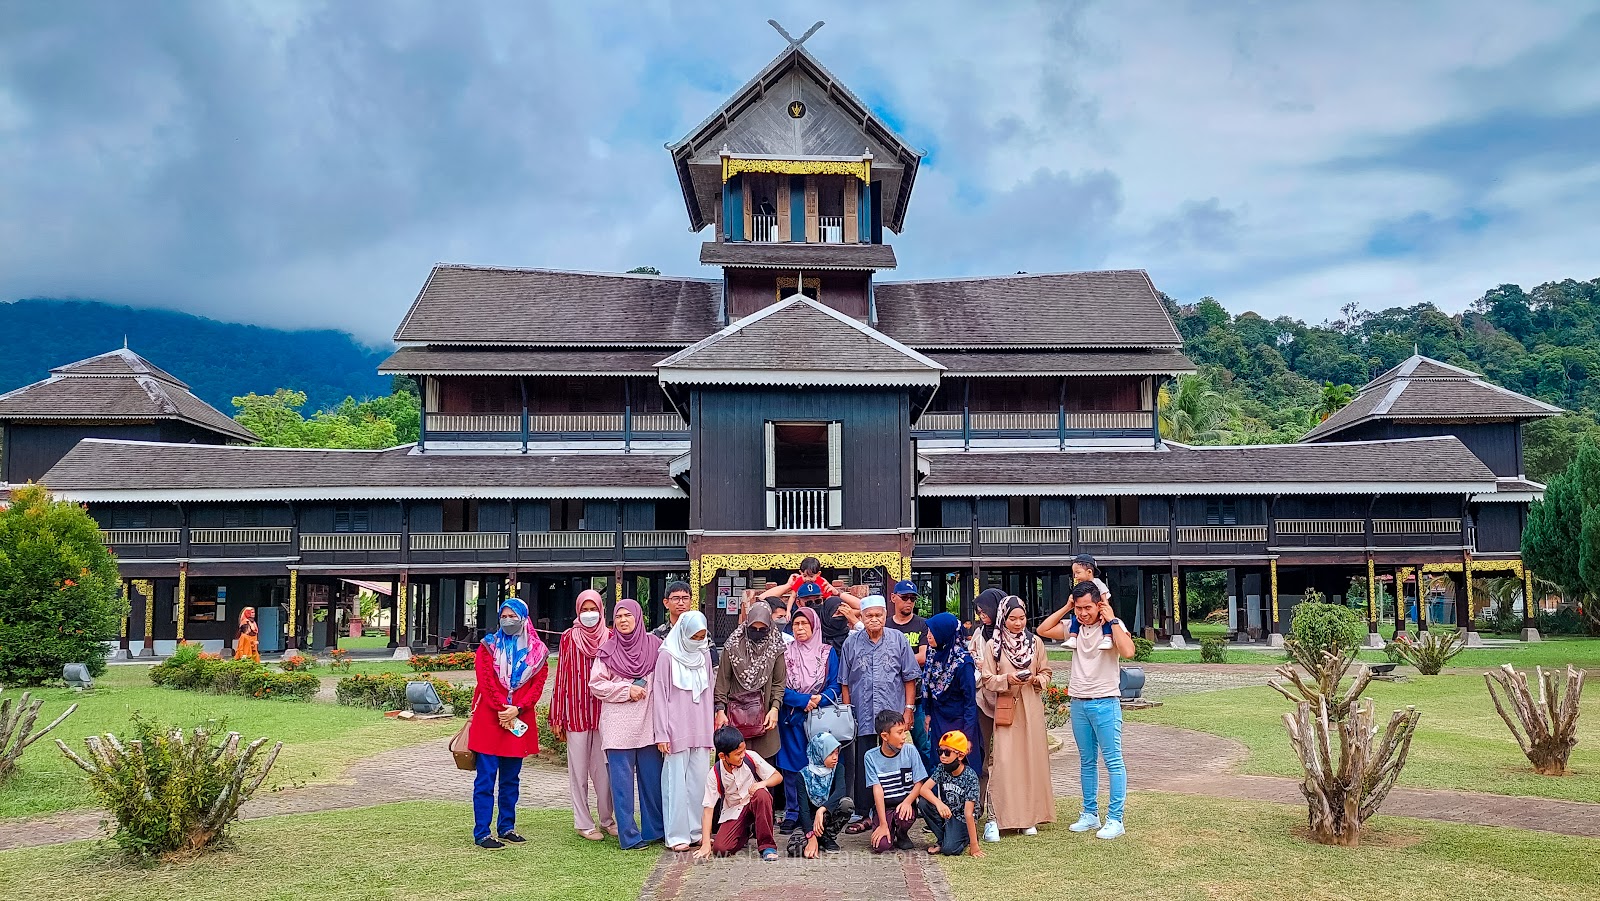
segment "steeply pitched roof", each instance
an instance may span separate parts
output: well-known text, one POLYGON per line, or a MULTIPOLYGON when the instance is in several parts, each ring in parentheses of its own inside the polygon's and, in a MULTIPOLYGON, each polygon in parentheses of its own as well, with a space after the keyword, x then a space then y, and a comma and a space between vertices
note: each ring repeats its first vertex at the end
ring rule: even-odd
POLYGON ((875 283, 878 329, 908 345, 924 349, 990 347, 1179 348, 1183 342, 1146 273, 1141 270, 1110 271, 875 283))
POLYGON ((125 347, 93 357, 51 369, 49 378, 0 395, 0 419, 25 420, 179 420, 237 440, 252 442, 261 440, 255 434, 192 394, 185 384, 125 347))
POLYGON ((396 341, 459 344, 533 344, 587 346, 684 346, 700 339, 718 328, 721 280, 532 269, 512 269, 443 264, 436 266, 394 335, 396 341))
POLYGON ((1189 373, 1198 369, 1181 351, 1115 351, 1029 350, 983 351, 930 351, 927 355, 946 367, 946 376, 980 377, 1029 375, 1034 376, 1161 375, 1189 373))
POLYGON ((811 270, 873 270, 892 269, 897 265, 893 247, 885 244, 818 244, 796 243, 707 242, 702 245, 700 263, 710 265, 762 268, 801 268, 811 270))
POLYGON ((1049 495, 1144 494, 1332 494, 1402 491, 1410 493, 1471 493, 1495 491, 1496 477, 1458 438, 1442 437, 1365 442, 1256 446, 1193 447, 1168 443, 1160 450, 1092 451, 973 451, 950 453, 924 452, 931 470, 918 492, 928 496, 1045 494, 1049 495))
POLYGON ((683 496, 668 472, 671 456, 656 454, 586 453, 561 456, 417 454, 408 446, 379 451, 270 448, 176 444, 84 439, 40 480, 63 498, 84 501, 147 500, 289 500, 458 497, 585 497, 606 498, 683 496))
POLYGON ((1376 420, 1417 421, 1491 421, 1524 420, 1559 415, 1562 409, 1489 383, 1476 373, 1418 355, 1414 355, 1398 366, 1384 373, 1362 388, 1354 400, 1309 431, 1301 440, 1308 442, 1321 440, 1363 423, 1376 420))
POLYGON ((577 375, 634 376, 656 376, 655 365, 665 352, 661 349, 595 348, 554 349, 518 347, 471 347, 429 346, 400 348, 379 366, 379 373, 450 375, 559 376, 577 375))
POLYGON ((721 182, 720 171, 713 171, 724 145, 734 153, 771 155, 786 158, 860 156, 865 149, 873 154, 872 179, 883 182, 883 225, 899 233, 922 153, 913 149, 803 47, 789 47, 680 140, 668 146, 678 171, 692 230, 699 231, 712 221, 706 211, 714 209, 721 182), (786 108, 797 99, 806 108, 802 118, 792 118, 786 108))
POLYGON ((663 384, 718 384, 937 385, 940 364, 857 321, 811 299, 797 294, 745 317, 657 364, 663 384))

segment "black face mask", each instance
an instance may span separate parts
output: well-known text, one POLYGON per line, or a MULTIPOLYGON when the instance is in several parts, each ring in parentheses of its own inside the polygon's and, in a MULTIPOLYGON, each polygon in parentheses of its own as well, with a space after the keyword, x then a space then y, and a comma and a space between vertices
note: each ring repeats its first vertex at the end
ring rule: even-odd
POLYGON ((769 630, 763 627, 761 628, 752 628, 748 630, 749 639, 753 643, 759 644, 765 641, 769 630))

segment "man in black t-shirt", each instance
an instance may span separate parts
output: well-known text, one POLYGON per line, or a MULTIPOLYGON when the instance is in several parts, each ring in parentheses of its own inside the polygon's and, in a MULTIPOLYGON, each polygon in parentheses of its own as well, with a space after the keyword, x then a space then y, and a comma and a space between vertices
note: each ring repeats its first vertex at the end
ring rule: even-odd
MULTIPOLYGON (((929 630, 925 619, 915 612, 920 595, 916 584, 910 580, 901 580, 893 586, 893 614, 888 618, 887 627, 904 633, 919 666, 925 665, 929 630)), ((913 721, 912 740, 930 773, 935 765, 929 762, 931 748, 924 713, 924 708, 919 689, 917 705, 913 721)))

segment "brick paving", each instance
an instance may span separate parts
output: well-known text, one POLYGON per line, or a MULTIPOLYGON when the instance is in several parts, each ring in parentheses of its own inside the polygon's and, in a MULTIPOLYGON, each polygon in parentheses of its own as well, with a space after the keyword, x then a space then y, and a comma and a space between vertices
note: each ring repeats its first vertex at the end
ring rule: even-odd
MULTIPOLYGON (((726 858, 695 862, 692 852, 664 852, 641 893, 639 901, 677 901, 681 899, 745 899, 765 901, 775 897, 800 897, 822 901, 880 901, 887 898, 908 898, 914 901, 945 901, 952 897, 940 866, 921 846, 914 851, 875 855, 868 848, 868 834, 839 836, 841 851, 812 860, 783 858, 765 863, 754 850, 726 858)), ((780 855, 788 837, 779 834, 780 855)), ((913 837, 922 840, 920 829, 913 828, 913 837)))

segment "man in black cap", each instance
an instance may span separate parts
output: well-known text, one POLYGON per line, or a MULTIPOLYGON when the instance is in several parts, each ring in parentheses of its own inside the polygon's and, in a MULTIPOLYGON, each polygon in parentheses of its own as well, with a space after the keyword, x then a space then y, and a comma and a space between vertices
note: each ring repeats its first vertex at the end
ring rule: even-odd
MULTIPOLYGON (((892 589, 892 612, 887 626, 905 634, 919 667, 925 665, 929 630, 925 618, 915 613, 920 594, 915 581, 899 580, 892 589)), ((919 684, 916 708, 912 726, 912 740, 930 773, 934 765, 929 759, 932 753, 930 738, 927 732, 923 702, 919 684)))

